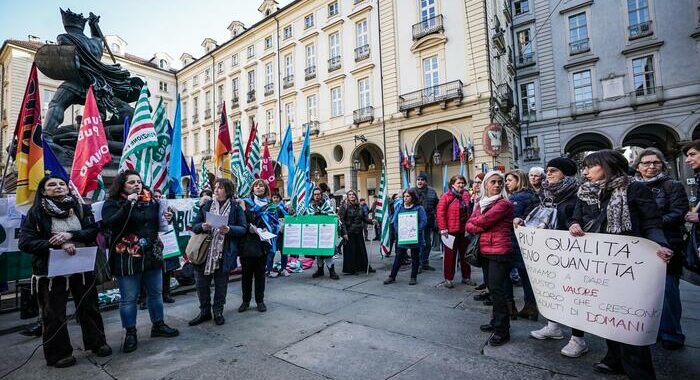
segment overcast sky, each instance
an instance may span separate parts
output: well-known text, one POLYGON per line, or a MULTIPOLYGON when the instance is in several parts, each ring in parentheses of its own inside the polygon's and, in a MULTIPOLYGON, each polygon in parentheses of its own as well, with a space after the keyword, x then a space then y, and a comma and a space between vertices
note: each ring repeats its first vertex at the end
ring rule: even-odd
MULTIPOLYGON (((220 44, 228 40, 230 35, 227 28, 231 21, 240 19, 247 27, 261 19, 263 15, 256 10, 263 0, 203 0, 199 1, 181 0, 154 1, 150 0, 87 1, 71 0, 0 0, 0 40, 11 39, 25 40, 30 33, 44 40, 55 41, 57 34, 64 33, 59 7, 68 8, 87 17, 90 11, 100 16, 100 26, 105 35, 117 34, 128 43, 127 52, 144 58, 151 58, 154 52, 163 51, 175 58, 174 66, 179 67, 179 57, 185 51, 197 58, 203 54, 202 41, 207 37, 213 38, 220 44)), ((293 0, 277 0, 281 8, 293 0)), ((89 30, 86 24, 85 32, 89 35, 89 30)))

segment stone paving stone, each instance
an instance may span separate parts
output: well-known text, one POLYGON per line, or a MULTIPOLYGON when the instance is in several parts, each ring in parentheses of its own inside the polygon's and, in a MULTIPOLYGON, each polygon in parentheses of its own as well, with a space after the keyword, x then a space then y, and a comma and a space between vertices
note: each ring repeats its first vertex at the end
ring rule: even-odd
POLYGON ((323 287, 304 284, 290 283, 284 285, 283 289, 276 289, 277 291, 266 292, 266 301, 282 304, 291 307, 322 314, 326 314, 351 304, 367 296, 361 294, 323 287))
POLYGON ((481 346, 487 338, 478 333, 480 324, 485 323, 485 316, 478 313, 437 306, 431 303, 408 302, 371 296, 332 313, 328 316, 376 328, 405 335, 418 337, 427 341, 461 348, 473 354, 478 354, 481 346))

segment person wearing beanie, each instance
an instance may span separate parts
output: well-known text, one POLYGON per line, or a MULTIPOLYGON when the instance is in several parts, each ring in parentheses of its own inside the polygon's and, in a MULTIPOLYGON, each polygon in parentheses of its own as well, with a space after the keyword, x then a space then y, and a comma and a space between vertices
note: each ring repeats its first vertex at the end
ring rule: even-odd
POLYGON ((479 246, 484 262, 483 266, 488 274, 488 285, 493 303, 492 317, 489 323, 479 326, 482 332, 493 332, 488 342, 492 346, 500 346, 510 341, 510 315, 506 298, 506 284, 511 268, 511 258, 513 249, 510 237, 513 226, 513 204, 508 200, 503 173, 492 171, 486 174, 482 183, 481 196, 474 209, 467 223, 466 229, 470 234, 479 235, 479 246))
MULTIPOLYGON (((579 168, 575 161, 565 157, 559 157, 549 161, 546 166, 546 177, 542 184, 542 189, 539 194, 540 205, 537 207, 540 209, 556 211, 555 222, 549 225, 539 220, 516 221, 516 224, 522 224, 547 229, 568 230, 567 221, 572 217, 576 203, 579 185, 575 177, 579 168)), ((569 342, 561 351, 562 355, 573 358, 582 356, 589 350, 582 330, 572 329, 572 336, 569 342)), ((563 339, 562 326, 555 322, 549 321, 547 325, 530 333, 531 337, 542 340, 549 339, 563 339)), ((522 317, 537 320, 538 314, 537 304, 527 302, 518 315, 522 317)), ((536 211, 531 215, 538 215, 536 211)))
POLYGON ((439 198, 434 188, 428 186, 428 178, 426 172, 421 172, 416 178, 416 187, 413 188, 419 196, 418 204, 422 206, 426 214, 427 219, 426 230, 420 251, 421 269, 424 270, 433 271, 436 269, 429 265, 429 258, 432 247, 433 234, 436 229, 436 214, 439 198))

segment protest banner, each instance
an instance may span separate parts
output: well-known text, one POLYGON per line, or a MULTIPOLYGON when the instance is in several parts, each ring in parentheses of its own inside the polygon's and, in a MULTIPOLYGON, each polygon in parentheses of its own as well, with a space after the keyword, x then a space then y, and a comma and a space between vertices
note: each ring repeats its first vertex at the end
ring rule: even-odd
POLYGON ((284 221, 285 225, 283 247, 283 254, 288 255, 329 256, 333 256, 335 252, 335 243, 337 236, 338 217, 334 215, 305 215, 301 216, 287 216, 284 221))
POLYGON ((398 215, 398 245, 418 244, 418 212, 415 211, 411 212, 403 212, 398 215))
POLYGON ((642 238, 628 236, 590 233, 580 237, 574 237, 567 231, 547 230, 520 226, 515 232, 535 296, 539 312, 547 319, 612 340, 638 346, 649 345, 656 343, 663 303, 666 271, 666 265, 656 254, 658 244, 642 238))

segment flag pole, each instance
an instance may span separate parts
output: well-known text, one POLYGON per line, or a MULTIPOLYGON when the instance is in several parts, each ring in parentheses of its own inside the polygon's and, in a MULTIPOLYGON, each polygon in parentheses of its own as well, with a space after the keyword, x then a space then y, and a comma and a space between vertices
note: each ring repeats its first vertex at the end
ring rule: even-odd
POLYGON ((4 168, 3 167, 2 178, 0 181, 0 195, 6 195, 4 186, 7 170, 7 169, 9 165, 12 148, 13 146, 11 145, 10 149, 7 155, 7 157, 4 168))

